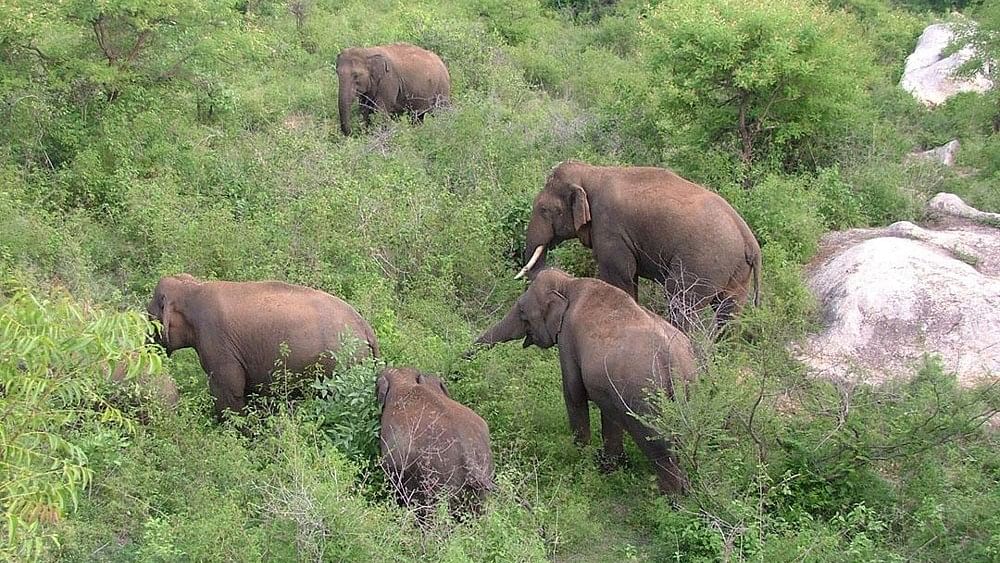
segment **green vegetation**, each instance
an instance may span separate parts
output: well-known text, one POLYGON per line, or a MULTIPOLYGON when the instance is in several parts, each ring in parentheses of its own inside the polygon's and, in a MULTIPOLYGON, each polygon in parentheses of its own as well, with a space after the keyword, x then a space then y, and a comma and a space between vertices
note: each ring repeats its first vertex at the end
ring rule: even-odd
MULTIPOLYGON (((1000 440, 983 425, 1000 406, 997 389, 963 389, 931 358, 912 381, 875 389, 807 378, 785 347, 813 325, 815 310, 800 274, 824 231, 915 218, 925 197, 947 188, 983 210, 1000 211, 996 97, 963 94, 930 112, 895 87, 904 61, 924 23, 963 2, 865 0, 741 2, 730 1, 394 0, 72 0, 0 2, 0 509, 5 515, 0 555, 13 560, 200 561, 425 561, 987 560, 1000 559, 1000 440), (697 388, 651 423, 678 440, 694 491, 675 503, 657 497, 648 464, 633 446, 626 469, 603 476, 594 463, 595 448, 573 448, 566 423, 555 353, 504 345, 466 362, 460 354, 524 287, 515 280, 530 202, 553 165, 569 157, 600 163, 665 165, 722 193, 744 215, 764 246, 764 306, 747 312, 732 335, 714 347, 697 388), (204 375, 191 349, 165 359, 143 343, 148 326, 140 314, 159 275, 182 272, 223 280, 279 279, 323 289, 352 303, 376 328, 385 361, 444 375, 452 395, 490 423, 500 484, 483 517, 455 523, 444 514, 424 531, 391 500, 374 461, 374 365, 362 365, 315 384, 304 401, 268 400, 240 420, 214 422, 204 375), (333 60, 344 47, 409 41, 439 53, 452 74, 454 107, 417 124, 380 118, 364 135, 340 136, 333 60), (904 153, 960 138, 960 172, 904 161, 904 153), (182 391, 177 410, 163 409, 141 391, 143 374, 169 373, 182 391), (109 371, 124 360, 126 384, 108 382, 109 371)), ((580 276, 593 273, 588 253, 574 243, 554 251, 552 260, 580 276)), ((995 14, 995 1, 968 10, 995 14)))

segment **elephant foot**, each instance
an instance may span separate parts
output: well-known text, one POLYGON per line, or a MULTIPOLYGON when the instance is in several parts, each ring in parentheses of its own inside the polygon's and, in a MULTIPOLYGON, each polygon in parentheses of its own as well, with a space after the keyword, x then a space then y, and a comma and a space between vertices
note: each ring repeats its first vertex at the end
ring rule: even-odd
POLYGON ((599 470, 603 473, 610 473, 620 468, 626 464, 628 459, 625 453, 616 454, 616 455, 609 454, 603 449, 598 451, 597 456, 597 463, 599 470))

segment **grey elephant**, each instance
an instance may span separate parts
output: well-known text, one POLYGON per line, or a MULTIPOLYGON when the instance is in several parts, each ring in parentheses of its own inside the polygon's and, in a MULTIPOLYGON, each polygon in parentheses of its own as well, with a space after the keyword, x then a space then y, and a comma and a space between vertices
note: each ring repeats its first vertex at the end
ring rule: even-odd
POLYGON ((373 330, 354 308, 342 300, 319 290, 275 281, 244 282, 200 281, 187 273, 160 278, 147 309, 148 315, 161 323, 162 328, 155 335, 154 340, 165 348, 168 355, 179 349, 194 347, 207 376, 217 416, 227 410, 242 412, 249 394, 266 394, 277 361, 281 360, 288 371, 298 373, 319 362, 327 371, 335 366, 334 355, 342 349, 347 338, 357 339, 358 343, 352 361, 379 356, 379 346, 373 330), (287 356, 282 357, 282 347, 287 347, 287 356))
POLYGON ((627 430, 656 470, 660 490, 665 493, 678 493, 686 489, 687 480, 668 442, 640 419, 654 411, 649 399, 652 392, 662 391, 672 398, 696 377, 696 361, 689 338, 665 320, 639 305, 624 291, 600 280, 589 278, 575 278, 559 270, 545 269, 539 273, 503 319, 476 339, 476 344, 490 347, 498 343, 524 338, 523 346, 558 347, 564 400, 575 441, 582 446, 590 442, 589 400, 600 408, 603 440, 603 458, 608 469, 623 458, 623 431, 627 430))
POLYGON ((426 516, 436 501, 447 500, 454 511, 477 511, 487 494, 494 488, 493 477, 494 468, 488 427, 485 421, 469 408, 451 399, 441 379, 410 368, 386 368, 379 375, 376 386, 377 399, 382 408, 380 434, 381 464, 400 504, 419 510, 417 515, 426 516))
POLYGON ((752 281, 754 302, 759 301, 761 260, 760 246, 744 220, 722 197, 665 169, 646 167, 611 167, 593 166, 577 161, 565 161, 554 168, 541 192, 536 196, 526 233, 525 266, 517 276, 532 276, 544 267, 547 250, 566 240, 576 238, 592 251, 597 264, 597 277, 638 298, 638 279, 642 277, 662 283, 684 316, 671 316, 671 321, 686 330, 690 314, 710 306, 715 310, 717 326, 721 326, 740 311, 748 299, 752 281))
POLYGON ((359 100, 361 114, 366 126, 370 125, 371 112, 380 112, 390 115, 409 113, 416 119, 422 119, 425 114, 449 103, 451 85, 448 69, 436 54, 411 44, 398 43, 390 45, 361 48, 348 48, 341 52, 336 59, 336 69, 339 85, 339 112, 341 131, 346 136, 351 134, 351 108, 355 100, 359 100))

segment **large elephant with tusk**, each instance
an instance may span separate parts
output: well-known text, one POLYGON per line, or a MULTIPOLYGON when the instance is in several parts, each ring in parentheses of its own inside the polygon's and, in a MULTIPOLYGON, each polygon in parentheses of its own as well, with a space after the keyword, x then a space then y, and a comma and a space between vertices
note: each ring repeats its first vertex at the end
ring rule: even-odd
POLYGON ((759 302, 761 259, 759 244, 745 221, 722 197, 665 169, 649 167, 601 167, 574 161, 565 161, 554 168, 541 192, 536 196, 526 234, 525 265, 516 277, 533 277, 545 267, 546 251, 563 241, 575 238, 592 251, 598 267, 598 278, 624 290, 636 300, 638 296, 638 278, 643 277, 663 284, 674 305, 670 321, 688 330, 692 313, 711 306, 715 311, 716 326, 720 327, 741 310, 749 298, 752 282, 754 303, 759 302))

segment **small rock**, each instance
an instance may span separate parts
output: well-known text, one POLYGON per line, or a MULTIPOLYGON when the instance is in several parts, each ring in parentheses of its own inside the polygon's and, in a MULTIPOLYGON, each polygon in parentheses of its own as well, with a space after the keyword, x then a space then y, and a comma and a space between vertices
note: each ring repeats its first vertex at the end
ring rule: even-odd
POLYGON ((954 194, 946 193, 938 193, 927 203, 928 210, 939 213, 973 220, 982 224, 994 226, 1000 228, 1000 214, 980 211, 966 204, 961 198, 954 194))
POLYGON ((960 143, 957 139, 949 142, 944 145, 925 151, 910 153, 909 158, 917 160, 925 160, 937 162, 945 166, 954 166, 957 153, 960 147, 960 143))

